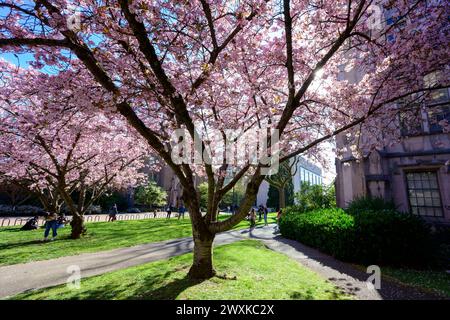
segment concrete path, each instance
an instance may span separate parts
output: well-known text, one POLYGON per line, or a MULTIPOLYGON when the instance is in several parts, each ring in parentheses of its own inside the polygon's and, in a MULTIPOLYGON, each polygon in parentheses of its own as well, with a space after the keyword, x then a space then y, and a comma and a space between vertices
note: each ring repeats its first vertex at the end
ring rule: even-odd
MULTIPOLYGON (((22 264, 0 267, 0 298, 5 298, 22 292, 66 283, 67 279, 71 274, 67 269, 72 266, 78 266, 83 278, 171 257, 192 251, 193 243, 191 238, 177 239, 94 253, 90 253, 22 264)), ((407 287, 384 280, 381 284, 381 290, 370 290, 365 282, 370 275, 357 269, 350 265, 339 261, 318 251, 291 240, 284 239, 275 232, 274 225, 259 227, 251 231, 247 230, 232 231, 220 234, 216 237, 215 245, 222 245, 249 238, 262 241, 268 248, 286 255, 316 272, 333 283, 344 292, 354 295, 356 299, 435 299, 441 297, 425 293, 411 287, 407 287)))
MULTIPOLYGON (((24 291, 42 288, 66 283, 67 279, 72 274, 69 272, 73 266, 79 267, 82 278, 101 274, 112 271, 168 258, 190 252, 193 248, 193 243, 192 238, 183 238, 170 240, 105 251, 62 257, 54 259, 33 262, 0 267, 0 299, 17 294, 24 291)), ((228 232, 216 236, 215 245, 227 244, 235 241, 242 240, 238 232, 228 232)))

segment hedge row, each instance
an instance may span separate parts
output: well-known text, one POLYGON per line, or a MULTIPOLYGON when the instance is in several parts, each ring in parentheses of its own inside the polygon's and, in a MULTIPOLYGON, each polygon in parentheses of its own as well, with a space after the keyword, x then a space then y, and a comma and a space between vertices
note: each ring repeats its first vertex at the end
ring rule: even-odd
POLYGON ((375 264, 379 265, 410 266, 416 267, 429 265, 434 259, 435 252, 428 226, 420 219, 414 216, 393 211, 360 211, 356 213, 350 214, 341 209, 322 209, 302 214, 291 212, 283 217, 280 222, 280 231, 284 237, 296 240, 325 252, 341 260, 368 265, 375 264))

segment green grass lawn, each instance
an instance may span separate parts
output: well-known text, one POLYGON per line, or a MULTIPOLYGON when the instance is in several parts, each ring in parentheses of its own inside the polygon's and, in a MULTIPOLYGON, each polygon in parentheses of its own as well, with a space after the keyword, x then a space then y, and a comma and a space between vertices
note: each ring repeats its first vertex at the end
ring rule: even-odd
MULTIPOLYGON (((20 231, 20 227, 8 227, 0 228, 0 265, 8 265, 43 260, 89 252, 94 252, 141 244, 191 236, 191 225, 189 219, 182 220, 174 219, 147 219, 143 220, 87 223, 88 233, 83 239, 73 240, 69 238, 70 226, 58 229, 57 241, 41 243, 43 237, 44 229, 29 231, 20 231)), ((240 229, 249 227, 249 221, 243 221, 234 228, 240 229)), ((275 214, 271 214, 268 222, 275 222, 275 214)), ((221 219, 226 218, 221 215, 221 219)))
POLYGON ((430 290, 434 292, 447 297, 450 298, 450 274, 443 271, 420 270, 402 269, 397 269, 384 267, 382 270, 382 274, 386 276, 393 279, 409 285, 415 286, 423 289, 430 290))
POLYGON ((284 255, 267 249, 261 242, 253 240, 246 240, 216 247, 214 251, 214 264, 219 276, 202 282, 195 282, 185 277, 192 262, 192 253, 163 260, 83 279, 79 289, 72 289, 65 285, 28 292, 17 295, 12 299, 163 299, 217 299, 221 300, 258 299, 350 299, 350 297, 341 293, 330 283, 312 271, 284 255))

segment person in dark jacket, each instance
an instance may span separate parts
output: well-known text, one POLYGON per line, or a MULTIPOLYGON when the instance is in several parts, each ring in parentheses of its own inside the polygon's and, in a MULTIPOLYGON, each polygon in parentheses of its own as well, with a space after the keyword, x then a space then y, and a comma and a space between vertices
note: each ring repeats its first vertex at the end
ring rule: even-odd
POLYGON ((263 206, 261 205, 259 205, 258 210, 258 221, 261 221, 262 219, 262 215, 264 211, 263 206))
POLYGON ((179 213, 178 218, 179 220, 182 216, 183 220, 185 215, 186 209, 182 204, 179 208, 179 213))
POLYGON ((267 221, 268 215, 268 208, 265 206, 263 206, 263 211, 264 223, 266 227, 268 224, 268 219, 267 221))
POLYGON ((109 215, 108 222, 116 221, 117 220, 117 216, 118 212, 117 206, 118 205, 114 204, 111 210, 109 215))
POLYGON ((40 217, 36 216, 30 219, 22 226, 20 230, 25 231, 34 230, 38 229, 38 222, 39 218, 40 217))

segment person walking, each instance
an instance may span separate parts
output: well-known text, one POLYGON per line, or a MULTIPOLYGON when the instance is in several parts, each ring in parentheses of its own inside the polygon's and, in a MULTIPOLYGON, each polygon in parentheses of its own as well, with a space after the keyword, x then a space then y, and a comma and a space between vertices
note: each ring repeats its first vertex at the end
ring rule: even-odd
POLYGON ((277 221, 276 220, 277 226, 277 231, 281 230, 280 229, 280 220, 283 215, 283 214, 281 207, 277 213, 276 219, 277 221))
POLYGON ((157 209, 155 208, 153 212, 153 215, 155 219, 157 216, 157 209))
POLYGON ((264 223, 266 227, 268 224, 267 218, 268 214, 268 208, 265 206, 263 206, 263 209, 264 223))
POLYGON ((117 216, 118 212, 117 206, 114 202, 114 204, 110 212, 108 222, 117 220, 117 216))
POLYGON ((256 213, 254 208, 252 208, 250 214, 250 229, 253 229, 255 227, 256 223, 256 213))
POLYGON ((43 241, 47 241, 50 230, 51 228, 52 232, 52 238, 49 240, 53 241, 56 238, 57 234, 57 214, 53 212, 48 212, 46 216, 45 217, 45 222, 46 220, 45 227, 44 237, 43 241))
POLYGON ((182 204, 179 208, 179 213, 178 218, 179 220, 181 216, 182 216, 184 220, 185 211, 186 213, 186 209, 182 204))
POLYGON ((262 220, 263 206, 261 205, 259 205, 258 210, 258 221, 261 221, 262 220))
POLYGON ((172 209, 170 205, 168 205, 167 208, 166 213, 167 211, 167 216, 165 217, 169 219, 171 217, 172 209))

